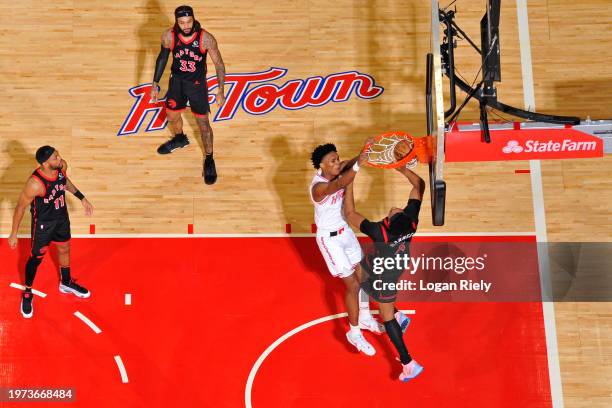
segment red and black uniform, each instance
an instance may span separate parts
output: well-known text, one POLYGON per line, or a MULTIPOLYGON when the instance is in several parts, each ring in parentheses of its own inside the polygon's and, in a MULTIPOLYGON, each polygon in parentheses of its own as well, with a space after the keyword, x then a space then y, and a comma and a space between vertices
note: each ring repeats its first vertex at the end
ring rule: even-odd
POLYGON ((39 196, 35 197, 31 204, 32 221, 31 226, 32 255, 38 258, 42 258, 46 252, 48 245, 52 242, 65 242, 71 239, 70 224, 65 198, 66 184, 66 175, 62 169, 58 170, 55 178, 48 178, 38 169, 33 172, 32 177, 42 185, 44 189, 44 193, 39 196))
POLYGON ((188 41, 180 34, 173 30, 171 51, 173 58, 171 73, 165 105, 167 109, 175 111, 182 110, 186 108, 188 101, 193 113, 197 115, 204 115, 210 112, 210 108, 208 100, 208 90, 206 78, 207 68, 206 61, 207 51, 203 44, 204 29, 201 29, 188 41))
POLYGON ((417 229, 421 201, 416 199, 410 199, 402 213, 396 214, 390 220, 387 216, 382 221, 374 222, 364 219, 360 225, 360 231, 367 235, 373 240, 373 247, 363 252, 367 253, 361 262, 362 269, 368 277, 361 285, 365 292, 378 302, 383 303, 395 302, 397 295, 397 290, 388 290, 385 285, 381 291, 374 288, 374 281, 379 280, 385 283, 397 283, 404 270, 395 268, 385 269, 381 274, 373 273, 374 258, 395 258, 398 254, 402 259, 405 255, 410 256, 409 246, 413 236, 417 229))

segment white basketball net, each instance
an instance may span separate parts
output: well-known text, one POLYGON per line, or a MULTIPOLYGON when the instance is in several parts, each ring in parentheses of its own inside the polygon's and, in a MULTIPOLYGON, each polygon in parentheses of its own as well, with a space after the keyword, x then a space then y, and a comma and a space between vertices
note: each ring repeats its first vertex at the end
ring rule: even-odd
POLYGON ((366 152, 368 156, 368 161, 373 164, 382 165, 386 165, 395 162, 396 160, 394 153, 395 146, 400 142, 404 140, 409 140, 403 135, 392 134, 392 135, 383 137, 370 145, 366 152))

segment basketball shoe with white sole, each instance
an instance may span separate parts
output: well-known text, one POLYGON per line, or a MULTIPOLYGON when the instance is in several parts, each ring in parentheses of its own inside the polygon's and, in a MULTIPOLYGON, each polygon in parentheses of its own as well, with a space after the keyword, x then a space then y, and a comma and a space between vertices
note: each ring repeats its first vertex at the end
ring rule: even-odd
POLYGON ((379 335, 385 333, 385 328, 383 324, 382 324, 371 315, 367 315, 362 318, 361 315, 358 324, 360 329, 363 329, 379 335))
POLYGON ((349 343, 356 347, 358 351, 362 352, 368 356, 372 356, 375 355, 376 351, 372 345, 365 339, 361 331, 355 332, 350 331, 345 334, 349 343))
POLYGON ((69 280, 71 281, 67 284, 60 282, 59 287, 59 291, 63 293, 71 293, 80 298, 86 298, 90 297, 91 293, 87 289, 82 286, 77 284, 75 280, 69 280))
POLYGON ((24 318, 31 318, 33 315, 33 295, 31 291, 31 289, 27 289, 22 293, 21 304, 21 312, 24 318))

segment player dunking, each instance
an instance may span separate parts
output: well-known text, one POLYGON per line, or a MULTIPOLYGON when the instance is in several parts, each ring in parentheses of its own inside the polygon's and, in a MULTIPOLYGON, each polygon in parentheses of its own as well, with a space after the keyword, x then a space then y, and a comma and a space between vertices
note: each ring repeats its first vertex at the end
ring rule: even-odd
POLYGON ((398 292, 394 290, 376 290, 375 287, 381 288, 380 281, 378 286, 373 283, 377 280, 387 283, 396 283, 404 271, 395 269, 386 269, 380 274, 374 274, 371 261, 376 257, 393 258, 397 255, 409 255, 409 246, 417 227, 420 208, 425 186, 423 179, 409 169, 403 166, 396 169, 405 176, 412 186, 407 205, 404 209, 392 208, 383 220, 376 222, 371 222, 355 210, 353 188, 352 183, 346 187, 345 210, 345 215, 350 223, 355 226, 359 226, 361 232, 369 236, 374 242, 374 250, 361 261, 363 275, 361 286, 367 293, 379 303, 380 312, 386 332, 398 353, 403 369, 398 378, 402 381, 407 381, 419 375, 423 369, 409 354, 403 339, 402 319, 405 323, 408 319, 395 309, 394 303, 398 292))
POLYGON ((224 88, 225 76, 225 67, 215 37, 204 29, 194 17, 193 9, 188 6, 180 6, 175 11, 175 23, 173 27, 168 29, 162 34, 161 49, 156 61, 155 71, 151 91, 151 100, 154 104, 157 100, 159 89, 158 84, 163 74, 170 53, 172 53, 173 60, 165 105, 170 128, 174 135, 170 140, 162 144, 157 150, 159 154, 168 154, 177 149, 187 146, 190 142, 183 132, 183 124, 181 114, 189 101, 192 112, 196 119, 204 146, 205 156, 203 167, 203 176, 206 184, 215 184, 217 177, 216 167, 213 155, 213 133, 209 119, 210 107, 208 101, 208 88, 206 78, 207 69, 206 58, 209 54, 215 66, 218 82, 218 91, 215 99, 221 108, 225 102, 224 88))
POLYGON ((70 267, 70 224, 64 192, 68 191, 80 199, 87 215, 92 215, 93 207, 67 176, 67 164, 53 147, 43 146, 36 151, 36 159, 40 165, 31 175, 19 197, 17 205, 14 211, 11 234, 8 239, 8 243, 11 249, 17 248, 17 233, 26 208, 29 205, 32 216, 31 229, 31 254, 26 264, 25 273, 25 289, 22 294, 21 307, 21 313, 26 318, 32 317, 33 311, 32 285, 38 268, 51 242, 56 243, 59 257, 61 279, 58 290, 63 293, 71 293, 82 298, 90 297, 90 292, 85 288, 79 285, 71 278, 70 267))
POLYGON ((315 221, 317 228, 317 243, 329 270, 333 277, 341 278, 346 286, 345 295, 345 304, 349 319, 350 329, 346 335, 348 341, 365 354, 371 356, 375 354, 375 349, 364 337, 361 332, 361 328, 377 333, 382 333, 383 328, 372 316, 369 309, 369 301, 365 295, 365 301, 360 302, 360 296, 359 280, 355 273, 362 258, 361 248, 354 233, 346 222, 342 214, 345 187, 352 182, 359 168, 359 162, 366 161, 366 156, 362 155, 348 161, 341 162, 335 146, 331 144, 325 144, 317 147, 313 152, 311 158, 314 168, 318 170, 311 183, 309 189, 311 200, 314 205, 315 221))

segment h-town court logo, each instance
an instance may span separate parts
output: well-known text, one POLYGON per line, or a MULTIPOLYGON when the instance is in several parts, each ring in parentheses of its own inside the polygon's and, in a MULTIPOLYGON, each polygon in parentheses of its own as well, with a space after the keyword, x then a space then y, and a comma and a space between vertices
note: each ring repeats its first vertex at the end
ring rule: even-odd
MULTIPOLYGON (((288 70, 283 68, 271 68, 265 71, 239 74, 227 74, 225 78, 226 87, 226 102, 215 114, 213 121, 231 120, 240 108, 245 112, 252 115, 264 115, 279 107, 286 110, 297 110, 309 107, 320 107, 332 102, 345 102, 353 95, 361 99, 375 99, 385 91, 383 87, 376 85, 374 78, 367 74, 356 71, 350 71, 331 74, 325 77, 315 76, 304 79, 292 79, 280 85, 271 82, 286 76, 288 70)), ((135 100, 131 109, 118 132, 118 136, 133 134, 139 131, 148 114, 152 113, 145 130, 146 132, 160 130, 166 127, 167 123, 164 106, 165 98, 152 103, 149 96, 151 87, 151 83, 139 85, 128 90, 135 100)), ((209 95, 208 100, 211 106, 216 102, 216 96, 213 91, 218 88, 217 76, 207 78, 207 83, 209 95)))

